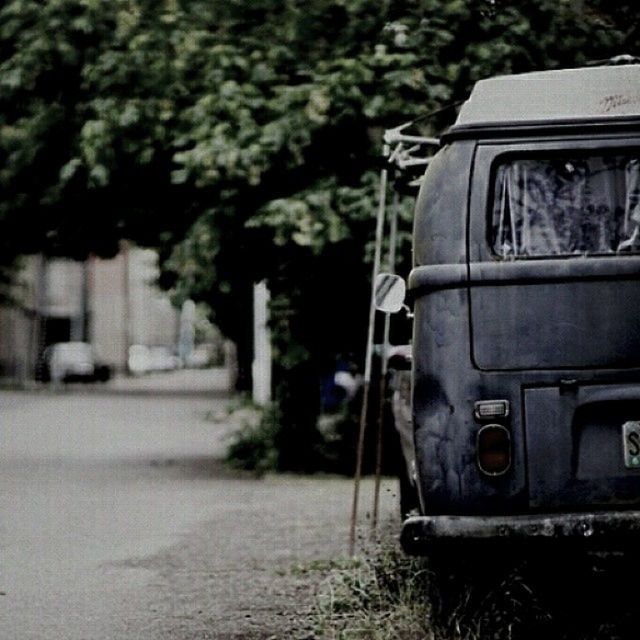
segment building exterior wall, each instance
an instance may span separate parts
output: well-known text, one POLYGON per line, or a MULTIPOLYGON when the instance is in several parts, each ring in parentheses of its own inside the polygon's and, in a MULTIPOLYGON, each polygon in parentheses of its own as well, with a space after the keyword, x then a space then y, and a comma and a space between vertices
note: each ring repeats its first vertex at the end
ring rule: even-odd
POLYGON ((113 370, 123 372, 126 368, 128 343, 127 296, 128 277, 127 270, 127 256, 121 253, 114 258, 107 260, 95 258, 90 259, 88 280, 89 340, 94 347, 97 359, 101 362, 110 366, 113 370))
POLYGON ((45 283, 43 303, 40 311, 45 315, 51 317, 62 317, 74 319, 83 314, 83 279, 84 263, 65 259, 48 260, 45 272, 45 283))
POLYGON ((149 346, 165 346, 175 349, 178 340, 179 322, 179 313, 172 305, 166 294, 160 291, 154 283, 158 276, 157 254, 153 250, 137 248, 129 252, 130 334, 131 344, 143 344, 149 346))
POLYGON ((37 356, 37 337, 35 309, 36 305, 36 277, 38 266, 38 257, 30 256, 22 259, 22 269, 20 275, 12 289, 11 295, 14 299, 14 304, 0 307, 0 376, 22 380, 32 379, 35 371, 35 363, 37 356))
POLYGON ((25 381, 33 378, 35 371, 35 347, 36 339, 35 316, 27 311, 22 309, 13 307, 9 308, 0 308, 0 376, 25 381))
POLYGON ((45 259, 41 256, 27 256, 13 293, 17 305, 0 307, 0 376, 23 380, 34 379, 44 348, 51 343, 61 341, 87 341, 93 345, 98 360, 118 372, 126 371, 129 345, 167 346, 173 350, 177 347, 179 327, 179 312, 173 308, 168 298, 154 284, 158 274, 157 255, 153 250, 135 248, 123 244, 123 250, 113 259, 91 258, 84 263, 65 259, 45 259))
POLYGON ((157 255, 153 250, 125 247, 119 255, 109 260, 92 259, 89 268, 89 286, 90 340, 95 347, 98 358, 118 371, 125 371, 128 354, 128 347, 134 344, 165 346, 175 350, 177 341, 178 313, 172 306, 167 296, 157 289, 154 283, 158 274, 157 255))

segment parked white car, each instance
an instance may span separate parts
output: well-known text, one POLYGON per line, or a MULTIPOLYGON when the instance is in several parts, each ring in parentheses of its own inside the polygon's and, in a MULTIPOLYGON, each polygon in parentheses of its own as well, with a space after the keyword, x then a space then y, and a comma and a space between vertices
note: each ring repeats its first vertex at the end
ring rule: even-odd
POLYGON ((151 370, 151 357, 149 349, 146 345, 133 345, 129 347, 128 364, 128 369, 133 374, 143 374, 151 370))
POLYGON ((48 347, 45 353, 45 359, 48 368, 50 380, 55 383, 59 383, 73 379, 94 379, 96 372, 96 364, 93 350, 90 344, 83 342, 67 342, 63 343, 57 343, 48 347))
POLYGON ((134 374, 142 374, 151 372, 166 371, 177 369, 181 366, 181 362, 179 358, 173 354, 169 347, 163 346, 132 345, 129 349, 128 367, 130 372, 134 374))

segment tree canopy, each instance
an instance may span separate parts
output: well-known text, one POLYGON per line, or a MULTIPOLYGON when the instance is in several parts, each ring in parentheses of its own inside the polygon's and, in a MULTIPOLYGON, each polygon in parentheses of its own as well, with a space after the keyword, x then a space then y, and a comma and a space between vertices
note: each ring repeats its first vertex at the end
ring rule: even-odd
MULTIPOLYGON (((274 341, 281 378, 305 366, 307 403, 318 404, 312 380, 339 355, 363 348, 377 170, 382 130, 465 98, 475 80, 496 74, 581 65, 624 52, 637 53, 639 36, 636 6, 628 1, 611 7, 602 0, 313 0, 161 0, 7 0, 0 10, 0 245, 5 265, 19 254, 38 251, 81 258, 87 254, 114 255, 121 237, 161 248, 162 282, 179 300, 188 297, 209 303, 213 319, 225 334, 244 345, 250 329, 249 299, 252 282, 267 278, 273 293, 274 341)), ((448 124, 452 111, 424 125, 435 129, 448 124)), ((312 420, 313 409, 300 422, 312 420)))

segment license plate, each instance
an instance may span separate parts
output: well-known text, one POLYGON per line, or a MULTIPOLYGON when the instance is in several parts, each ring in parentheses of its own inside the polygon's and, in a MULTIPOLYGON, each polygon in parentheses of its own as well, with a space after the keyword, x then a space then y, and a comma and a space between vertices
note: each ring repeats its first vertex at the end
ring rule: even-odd
POLYGON ((640 421, 627 421, 622 427, 623 442, 625 466, 631 469, 640 469, 640 421))

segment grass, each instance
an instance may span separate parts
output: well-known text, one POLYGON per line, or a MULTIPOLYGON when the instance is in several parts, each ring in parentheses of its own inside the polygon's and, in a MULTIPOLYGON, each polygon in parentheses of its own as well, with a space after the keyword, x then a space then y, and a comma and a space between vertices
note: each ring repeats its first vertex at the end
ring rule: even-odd
POLYGON ((365 556, 346 560, 332 567, 318 589, 314 619, 315 623, 316 637, 334 640, 420 640, 433 637, 430 628, 430 607, 423 595, 427 586, 427 571, 422 562, 404 556, 392 545, 381 545, 365 556))
POLYGON ((443 554, 427 559, 407 558, 394 544, 377 545, 364 556, 307 568, 324 572, 325 576, 317 589, 312 638, 326 640, 527 640, 626 640, 639 638, 635 623, 636 601, 634 589, 628 584, 629 560, 634 567, 638 559, 609 557, 603 560, 574 549, 512 552, 498 546, 470 555, 443 554))

